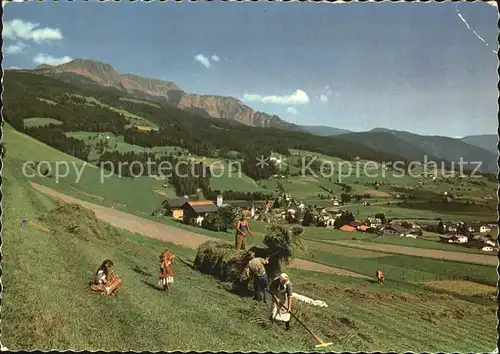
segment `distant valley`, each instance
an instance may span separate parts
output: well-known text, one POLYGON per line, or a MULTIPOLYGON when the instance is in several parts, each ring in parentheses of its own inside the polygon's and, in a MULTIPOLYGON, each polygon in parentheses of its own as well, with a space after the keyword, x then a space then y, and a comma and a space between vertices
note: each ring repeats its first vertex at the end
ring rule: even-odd
POLYGON ((466 161, 483 161, 483 171, 497 172, 498 138, 495 134, 470 136, 459 139, 441 136, 427 136, 383 128, 377 128, 363 132, 354 132, 344 129, 326 126, 297 125, 284 121, 278 116, 256 111, 235 98, 212 95, 201 95, 186 92, 174 82, 118 73, 111 65, 92 60, 78 59, 58 66, 41 65, 31 72, 52 77, 65 82, 92 89, 98 87, 119 94, 123 92, 137 98, 157 102, 163 105, 173 106, 201 117, 211 118, 258 128, 268 128, 308 133, 321 137, 335 137, 343 141, 361 145, 374 150, 390 154, 394 153, 406 159, 421 161, 426 155, 428 160, 437 161, 453 161, 458 162, 461 157, 466 161))

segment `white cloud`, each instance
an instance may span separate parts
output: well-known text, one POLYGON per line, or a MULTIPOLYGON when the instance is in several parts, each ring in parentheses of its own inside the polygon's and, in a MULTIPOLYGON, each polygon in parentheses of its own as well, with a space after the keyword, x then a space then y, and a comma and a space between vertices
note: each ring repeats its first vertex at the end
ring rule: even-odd
POLYGON ((194 61, 197 62, 198 62, 207 68, 214 66, 214 64, 212 63, 218 62, 220 61, 220 57, 215 54, 209 57, 202 54, 198 54, 194 57, 194 61))
POLYGON ((56 66, 59 65, 69 62, 73 60, 71 57, 67 56, 62 57, 58 58, 42 53, 38 53, 33 59, 33 62, 38 65, 45 64, 56 66))
POLYGON ((13 40, 18 39, 31 40, 38 43, 55 40, 60 40, 63 38, 61 33, 58 28, 38 28, 40 24, 22 20, 20 19, 15 19, 10 21, 5 22, 3 30, 3 34, 4 38, 11 39, 13 40))
POLYGON ((326 101, 327 103, 329 99, 328 98, 326 95, 322 94, 320 97, 321 102, 325 103, 326 101))
POLYGON ((309 98, 307 94, 302 90, 298 89, 293 93, 289 95, 281 96, 263 96, 255 94, 249 94, 245 93, 242 100, 249 101, 258 101, 264 103, 271 103, 289 105, 301 104, 305 104, 309 103, 309 98))
POLYGON ((20 53, 29 46, 26 44, 22 42, 18 42, 15 44, 10 45, 5 48, 5 53, 8 54, 18 54, 20 53))
POLYGON ((327 84, 325 87, 325 90, 329 90, 330 88, 329 84, 328 86, 327 84))
POLYGON ((203 54, 199 54, 194 57, 194 60, 200 63, 207 68, 209 68, 213 65, 210 62, 209 58, 203 55, 203 54))
POLYGON ((12 2, 24 2, 24 0, 12 0, 10 1, 2 1, 2 8, 4 8, 5 7, 7 3, 12 2))
POLYGON ((297 115, 299 112, 296 108, 292 107, 288 107, 287 110, 287 112, 292 114, 297 115))

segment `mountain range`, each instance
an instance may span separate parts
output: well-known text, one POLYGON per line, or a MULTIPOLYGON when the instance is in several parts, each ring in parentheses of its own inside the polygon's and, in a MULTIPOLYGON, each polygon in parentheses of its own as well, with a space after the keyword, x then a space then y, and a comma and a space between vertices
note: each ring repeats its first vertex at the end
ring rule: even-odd
POLYGON ((335 136, 345 141, 356 142, 378 151, 390 153, 397 151, 399 155, 407 159, 421 161, 426 154, 428 160, 439 161, 437 160, 457 161, 461 158, 466 161, 483 161, 483 171, 497 172, 498 142, 498 136, 493 134, 485 135, 468 136, 460 139, 442 136, 428 136, 383 128, 377 128, 364 132, 352 132, 348 130, 325 126, 297 125, 284 121, 280 117, 256 111, 235 98, 212 95, 201 95, 186 92, 175 83, 170 81, 148 78, 130 74, 122 74, 116 71, 112 65, 93 60, 77 59, 59 66, 41 65, 34 69, 35 73, 53 77, 71 83, 81 85, 98 85, 108 89, 126 93, 140 99, 145 99, 174 106, 179 108, 202 116, 236 122, 249 126, 265 128, 276 128, 285 130, 306 132, 320 136, 335 136))
POLYGON ((482 164, 481 171, 498 172, 498 166, 497 162, 498 156, 498 150, 495 154, 496 144, 491 143, 491 136, 470 136, 465 140, 442 136, 434 136, 418 135, 410 132, 393 130, 382 128, 376 128, 368 132, 352 133, 338 135, 339 138, 351 141, 355 141, 373 149, 384 152, 396 152, 401 156, 413 161, 423 161, 425 155, 428 161, 432 161, 436 162, 442 160, 455 162, 456 165, 463 158, 465 168, 474 169, 479 160, 482 164), (475 144, 467 143, 467 140, 475 144), (487 145, 490 140, 491 146, 487 145), (482 146, 476 144, 482 144, 482 146))
POLYGON ((498 134, 486 134, 482 135, 467 136, 460 139, 460 140, 468 144, 472 145, 488 150, 496 155, 499 153, 498 146, 499 138, 498 134))
POLYGON ((138 98, 164 102, 195 113, 215 118, 229 119, 237 121, 243 124, 256 127, 277 128, 296 131, 302 130, 299 126, 282 120, 277 116, 255 111, 235 98, 210 95, 200 95, 186 92, 173 82, 143 77, 131 74, 119 74, 111 65, 92 60, 77 59, 70 62, 56 66, 52 66, 44 64, 34 68, 36 72, 62 79, 68 82, 91 82, 131 94, 138 98))
POLYGON ((343 134, 352 133, 351 131, 343 129, 336 128, 328 126, 323 126, 301 125, 300 128, 301 128, 305 131, 319 136, 337 136, 343 134))

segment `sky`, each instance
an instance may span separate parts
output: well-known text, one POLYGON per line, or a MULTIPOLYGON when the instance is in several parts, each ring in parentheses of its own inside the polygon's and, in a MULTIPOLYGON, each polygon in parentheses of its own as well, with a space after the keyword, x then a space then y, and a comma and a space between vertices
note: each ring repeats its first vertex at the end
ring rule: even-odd
POLYGON ((276 115, 287 121, 304 125, 322 125, 357 131, 369 130, 378 127, 410 131, 420 134, 458 137, 479 134, 496 134, 498 123, 497 57, 498 9, 486 3, 460 3, 457 8, 456 3, 281 3, 275 2, 235 3, 83 2, 78 0, 74 2, 43 2, 9 3, 4 7, 3 54, 3 68, 33 68, 42 63, 55 65, 75 59, 92 59, 110 64, 119 72, 172 81, 188 92, 236 97, 255 110, 276 115))

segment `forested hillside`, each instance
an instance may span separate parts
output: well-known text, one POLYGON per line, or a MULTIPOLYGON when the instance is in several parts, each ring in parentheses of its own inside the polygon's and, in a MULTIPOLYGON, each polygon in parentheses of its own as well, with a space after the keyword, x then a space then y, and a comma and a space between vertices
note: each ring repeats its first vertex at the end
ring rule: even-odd
POLYGON ((136 145, 148 147, 169 145, 182 147, 199 156, 212 157, 220 157, 231 151, 240 152, 243 158, 245 172, 254 179, 266 178, 275 171, 256 168, 255 163, 260 155, 269 156, 273 152, 288 155, 291 148, 312 151, 347 160, 353 160, 357 157, 368 160, 381 161, 402 160, 399 156, 374 150, 357 143, 330 137, 321 137, 306 133, 285 131, 271 128, 256 128, 215 119, 208 119, 166 104, 154 106, 121 99, 128 96, 120 96, 109 90, 94 88, 82 88, 48 77, 27 72, 6 71, 4 79, 5 91, 4 98, 5 108, 4 113, 5 119, 17 129, 23 131, 69 154, 84 154, 79 143, 70 138, 64 136, 63 132, 79 131, 106 132, 123 135, 126 142, 136 145), (130 121, 118 109, 141 117, 158 125, 158 131, 142 131, 130 126, 130 121), (22 120, 33 117, 52 118, 61 121, 60 125, 50 125, 43 128, 25 129, 22 120), (94 104, 89 106, 82 97, 92 97, 115 109, 111 109, 94 104))

